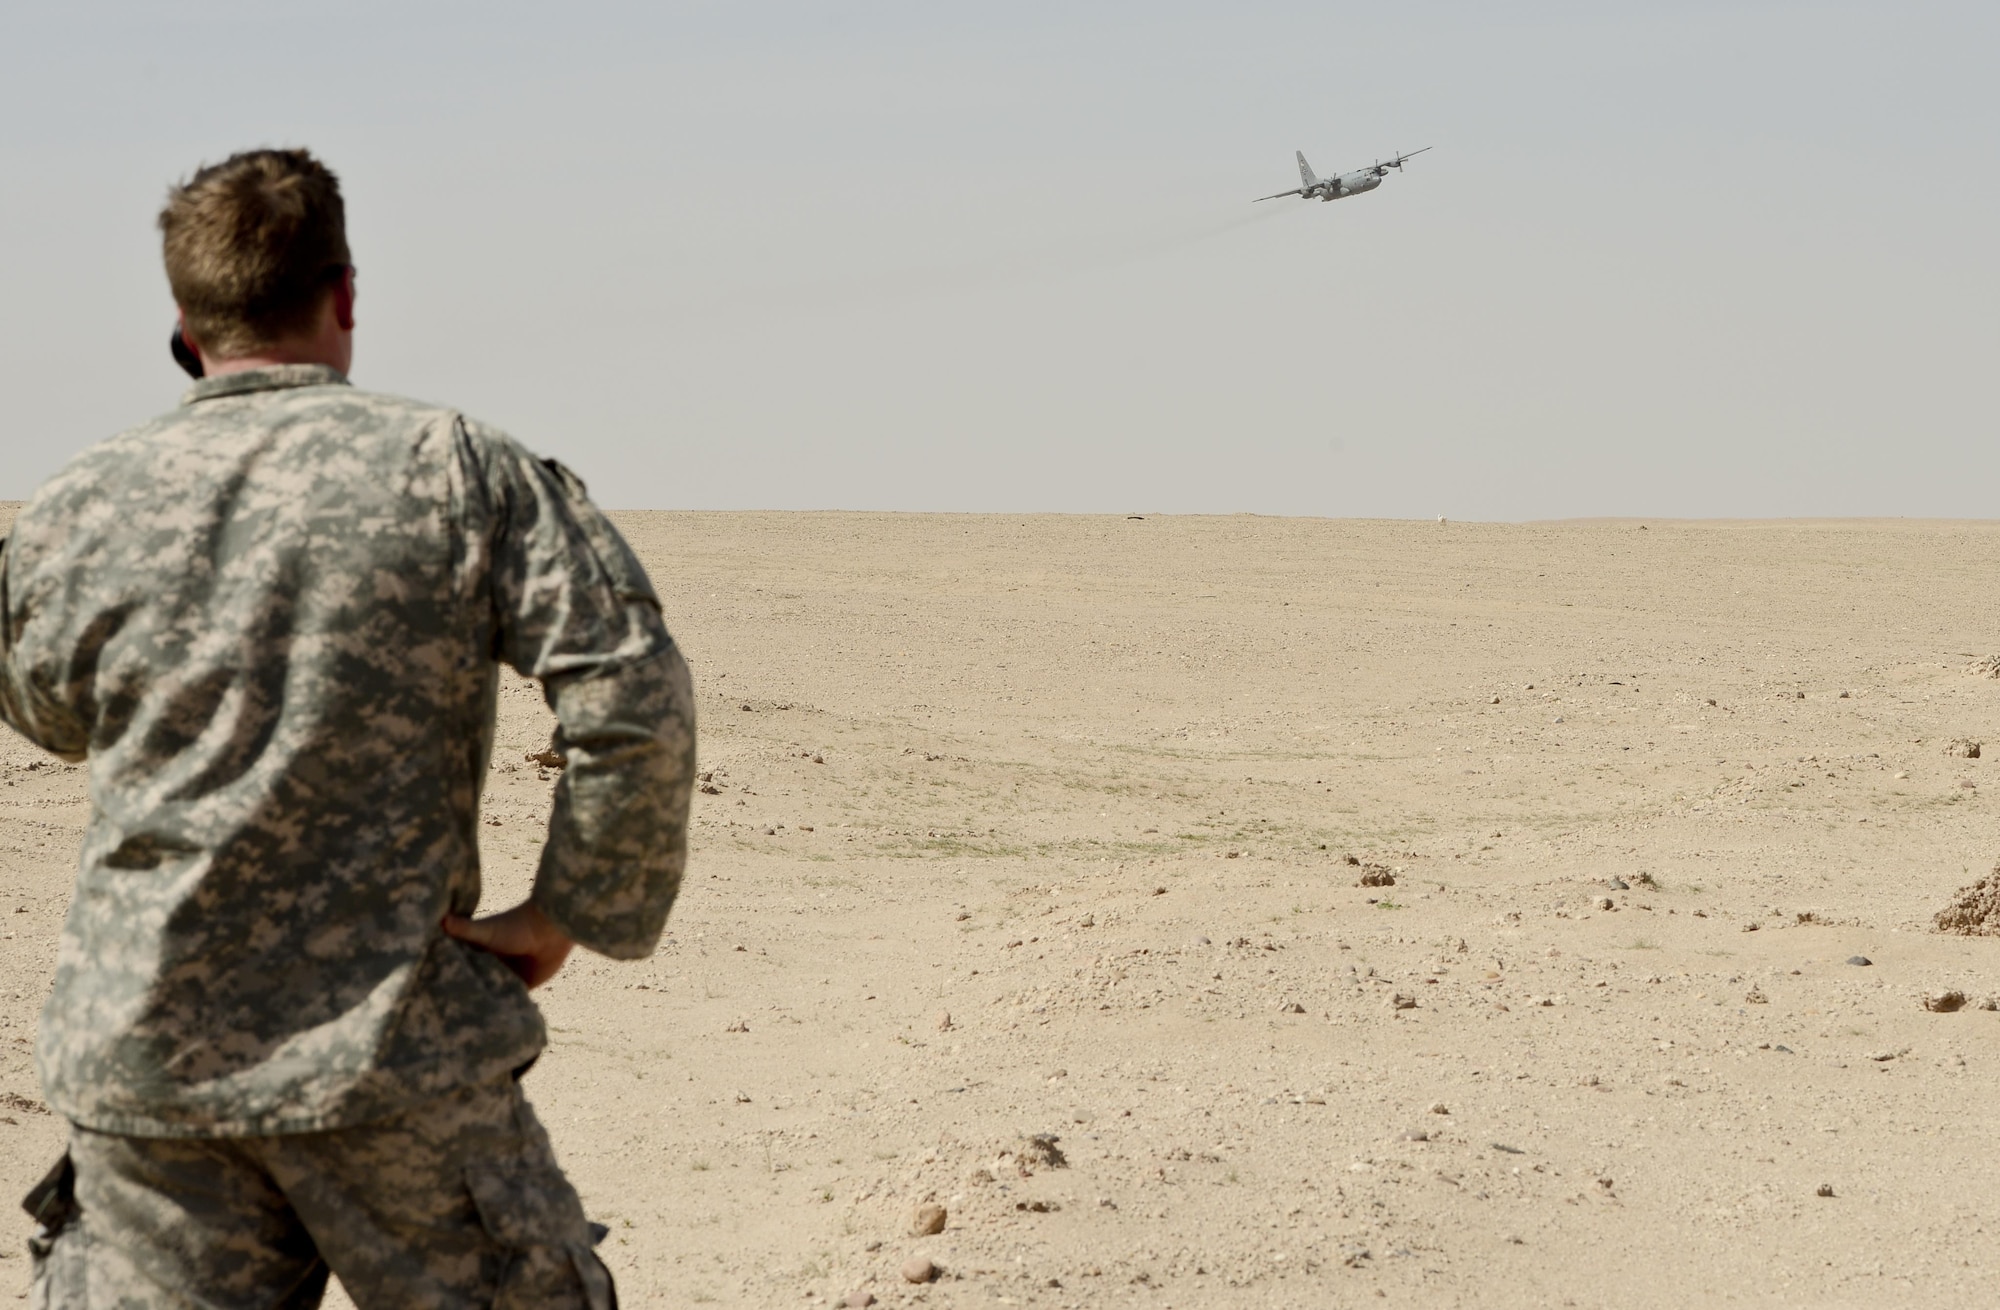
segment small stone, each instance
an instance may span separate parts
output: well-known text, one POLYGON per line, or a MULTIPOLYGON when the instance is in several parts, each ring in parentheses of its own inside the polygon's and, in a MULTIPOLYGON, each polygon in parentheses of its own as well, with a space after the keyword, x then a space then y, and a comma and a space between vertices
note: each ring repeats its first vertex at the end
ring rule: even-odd
POLYGON ((1831 1198, 1835 1196, 1835 1191, 1831 1184, 1822 1183, 1816 1189, 1816 1196, 1823 1198, 1831 1198))
POLYGON ((1768 1003, 1768 998, 1762 993, 1761 989, 1754 986, 1744 997, 1745 1003, 1762 1005, 1768 1003))
POLYGON ((903 1279, 907 1282, 915 1284, 924 1284, 934 1281, 937 1275, 937 1267, 930 1259, 923 1257, 914 1257, 902 1265, 900 1272, 903 1279))
POLYGON ((1745 923, 1741 928, 1742 932, 1755 932, 1760 930, 1760 925, 1754 921, 1745 923))
POLYGON ((1425 1129, 1406 1129, 1400 1135, 1401 1140, 1416 1142, 1426 1142, 1430 1140, 1430 1132, 1425 1129))
POLYGON ((941 1010, 936 1014, 935 1027, 937 1031, 950 1031, 953 1027, 952 1017, 948 1011, 941 1010))
POLYGON ((1848 957, 1845 963, 1851 966, 1866 967, 1872 965, 1872 960, 1865 956, 1859 954, 1848 957))
POLYGON ((1614 876, 1609 880, 1607 885, 1613 890, 1623 891, 1624 890, 1629 890, 1629 884, 1620 877, 1614 876))
POLYGON ((869 1241, 864 1247, 864 1251, 871 1253, 879 1251, 884 1243, 880 1239, 869 1241))
POLYGON ((1957 739, 1948 743, 1944 749, 1945 754, 1956 758, 1981 759, 1982 743, 1966 739, 1957 739))
POLYGON ((1594 900, 1593 904, 1595 908, 1601 911, 1609 911, 1615 909, 1615 902, 1609 897, 1599 897, 1594 900))
POLYGON ((1288 1014, 1303 1014, 1307 1013, 1306 1009, 1300 1004, 1294 1001, 1286 1003, 1280 1006, 1280 1012, 1288 1014))
MULTIPOLYGON (((876 1303, 876 1299, 874 1295, 864 1289, 857 1289, 847 1294, 842 1304, 852 1310, 865 1310, 876 1303)), ((745 709, 749 708, 746 704, 745 709)))
POLYGON ((1925 1010, 1936 1013, 1950 1013, 1960 1010, 1966 1005, 1967 998, 1964 992, 1954 989, 1949 989, 1927 994, 1922 1001, 1925 1010))
POLYGON ((920 1205, 914 1211, 911 1224, 911 1235, 916 1236, 931 1236, 942 1232, 946 1226, 948 1216, 945 1207, 933 1202, 920 1205))
POLYGON ((1193 944, 1197 946, 1207 946, 1211 944, 1211 939, 1205 935, 1197 935, 1194 939, 1193 944))
POLYGON ((1442 1102, 1433 1102, 1429 1108, 1428 1112, 1437 1115, 1449 1115, 1450 1111, 1446 1104, 1442 1102))
POLYGON ((1390 999, 1390 1007, 1395 1011, 1407 1010, 1417 1008, 1418 1004, 1416 997, 1406 993, 1398 992, 1392 995, 1390 999))
POLYGON ((1396 885, 1396 879, 1393 871, 1385 867, 1371 864, 1362 866, 1363 870, 1357 885, 1364 887, 1392 887, 1396 885))

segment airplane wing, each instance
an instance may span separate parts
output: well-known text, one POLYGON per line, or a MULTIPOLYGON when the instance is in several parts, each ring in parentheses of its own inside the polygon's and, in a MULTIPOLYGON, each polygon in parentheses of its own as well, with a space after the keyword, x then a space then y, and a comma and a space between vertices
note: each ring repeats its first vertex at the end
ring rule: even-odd
POLYGON ((1262 200, 1303 194, 1303 188, 1296 188, 1289 191, 1278 193, 1268 196, 1258 198, 1252 202, 1257 203, 1262 200))

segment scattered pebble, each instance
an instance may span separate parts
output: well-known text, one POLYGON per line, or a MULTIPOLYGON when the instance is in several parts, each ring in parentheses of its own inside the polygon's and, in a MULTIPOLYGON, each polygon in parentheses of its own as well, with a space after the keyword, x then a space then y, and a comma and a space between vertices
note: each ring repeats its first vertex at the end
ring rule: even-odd
POLYGON ((1450 1111, 1445 1103, 1441 1102, 1434 1102, 1429 1108, 1429 1113, 1437 1115, 1449 1115, 1450 1111))
POLYGON ((1816 1189, 1816 1196, 1823 1198, 1831 1198, 1835 1196, 1835 1191, 1831 1184, 1822 1183, 1816 1189))
POLYGON ((911 1226, 911 1235, 916 1236, 925 1236, 936 1235, 945 1229, 948 1216, 945 1207, 934 1202, 920 1205, 914 1210, 911 1226))
POLYGON ((1925 996, 1922 1003, 1925 1010, 1936 1013, 1950 1013, 1962 1009, 1968 1001, 1965 993, 1954 988, 1931 993, 1925 996))
POLYGON ((1872 960, 1865 956, 1859 954, 1848 957, 1845 963, 1851 966, 1867 967, 1872 965, 1872 960))
POLYGON ((1398 991, 1390 997, 1390 1008, 1399 1011, 1417 1008, 1418 1004, 1417 999, 1412 995, 1398 991))
MULTIPOLYGON (((843 1303, 850 1310, 865 1310, 876 1303, 876 1299, 874 1295, 864 1289, 857 1289, 847 1294, 843 1303)), ((749 706, 745 704, 744 709, 749 710, 749 706)))
POLYGON ((931 1282, 937 1277, 937 1267, 929 1258, 921 1257, 914 1257, 903 1264, 900 1271, 903 1281, 915 1284, 923 1284, 931 1282))
POLYGON ((937 1031, 950 1031, 953 1027, 953 1022, 949 1011, 941 1010, 936 1015, 935 1026, 937 1031))

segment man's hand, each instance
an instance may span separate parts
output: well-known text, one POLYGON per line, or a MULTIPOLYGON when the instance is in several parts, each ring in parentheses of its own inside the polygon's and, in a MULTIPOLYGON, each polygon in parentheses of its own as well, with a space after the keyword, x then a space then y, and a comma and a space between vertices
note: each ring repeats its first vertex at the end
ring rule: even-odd
POLYGON ((575 944, 532 903, 524 903, 501 913, 475 920, 447 914, 441 924, 447 934, 498 957, 532 990, 556 976, 575 944))

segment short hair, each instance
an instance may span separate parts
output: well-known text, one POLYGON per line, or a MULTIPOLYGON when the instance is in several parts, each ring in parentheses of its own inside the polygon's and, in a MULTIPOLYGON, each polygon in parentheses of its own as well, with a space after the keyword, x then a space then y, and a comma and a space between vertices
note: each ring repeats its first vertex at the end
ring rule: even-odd
POLYGON ((220 163, 205 166, 171 190, 159 217, 166 273, 187 334, 206 351, 222 357, 241 356, 310 328, 329 283, 350 263, 338 178, 305 149, 261 149, 236 153, 220 163))

